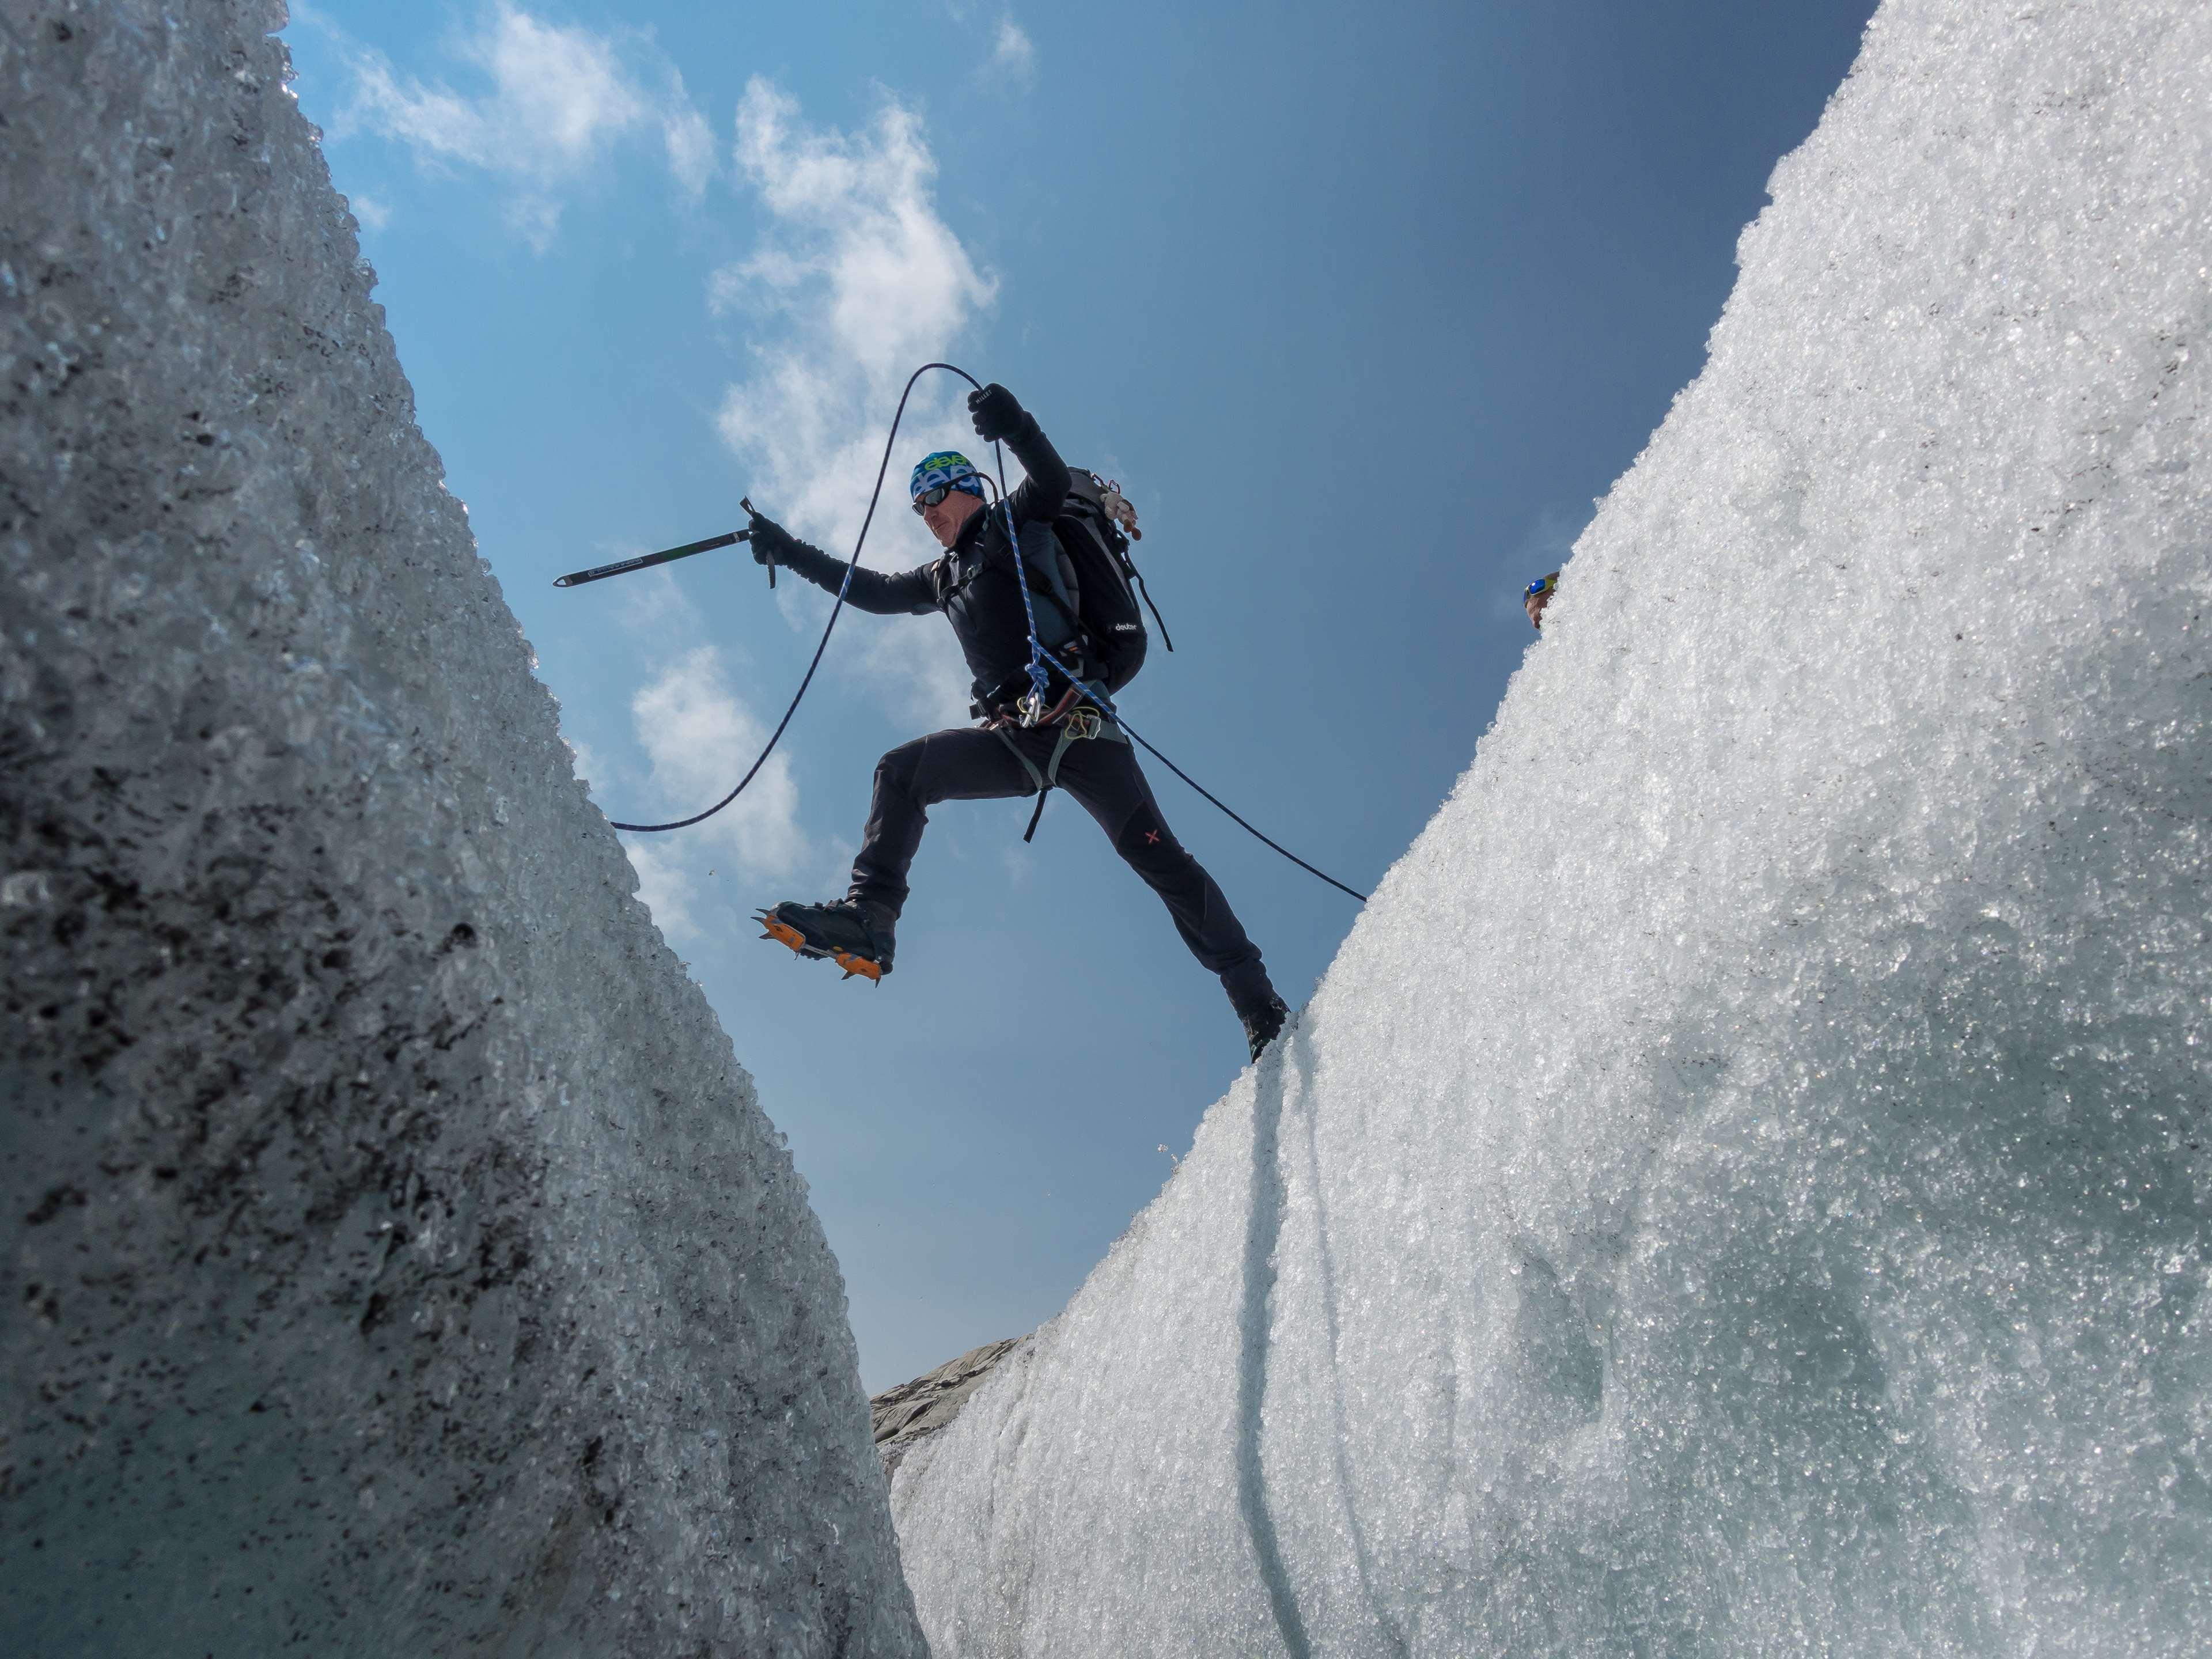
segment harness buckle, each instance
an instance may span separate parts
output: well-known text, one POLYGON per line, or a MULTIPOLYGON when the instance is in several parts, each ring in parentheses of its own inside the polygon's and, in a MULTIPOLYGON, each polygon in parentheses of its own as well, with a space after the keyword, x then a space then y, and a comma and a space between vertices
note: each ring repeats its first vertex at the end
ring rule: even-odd
POLYGON ((1071 740, 1083 740, 1097 738, 1102 728, 1102 720, 1097 710, 1087 704, 1071 710, 1065 718, 1065 725, 1071 740))

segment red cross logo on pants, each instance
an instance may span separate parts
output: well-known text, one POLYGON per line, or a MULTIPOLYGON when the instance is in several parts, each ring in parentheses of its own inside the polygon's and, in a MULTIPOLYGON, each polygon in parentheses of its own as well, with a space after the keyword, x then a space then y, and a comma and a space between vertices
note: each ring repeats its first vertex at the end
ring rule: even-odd
POLYGON ((1146 838, 1147 844, 1158 844, 1159 841, 1159 832, 1156 830, 1146 831, 1146 838))

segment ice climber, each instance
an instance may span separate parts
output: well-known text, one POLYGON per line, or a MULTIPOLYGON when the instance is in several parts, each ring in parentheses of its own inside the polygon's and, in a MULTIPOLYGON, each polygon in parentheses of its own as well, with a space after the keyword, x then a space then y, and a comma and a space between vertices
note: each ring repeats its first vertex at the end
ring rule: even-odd
POLYGON ((1542 624, 1541 618, 1558 585, 1559 572, 1555 571, 1527 584, 1524 592, 1524 610, 1534 628, 1540 633, 1542 624))
MULTIPOLYGON (((1193 956, 1221 980, 1255 1060, 1288 1015, 1255 947, 1216 883, 1169 830, 1127 736, 1071 688, 1064 662, 1095 692, 1104 692, 1062 583, 1053 526, 1070 490, 1070 471, 1032 416, 996 383, 968 398, 978 437, 1007 442, 1028 475, 1008 497, 1019 541, 1010 540, 1004 507, 986 508, 983 477, 964 455, 948 450, 924 456, 910 475, 911 505, 945 552, 932 563, 899 574, 854 569, 846 603, 860 611, 884 615, 945 613, 972 671, 975 726, 939 731, 893 748, 877 765, 871 808, 846 898, 817 904, 780 902, 761 915, 772 939, 874 980, 892 970, 895 927, 908 895, 908 875, 933 805, 946 800, 1018 798, 1061 787, 1093 817, 1129 866, 1160 896, 1193 956), (1036 726, 1022 725, 1017 702, 1030 688, 1030 647, 1017 561, 1030 573, 1037 636, 1060 671, 1050 691, 1060 699, 1036 726)), ((782 564, 834 593, 848 567, 755 512, 749 542, 757 562, 782 564)))

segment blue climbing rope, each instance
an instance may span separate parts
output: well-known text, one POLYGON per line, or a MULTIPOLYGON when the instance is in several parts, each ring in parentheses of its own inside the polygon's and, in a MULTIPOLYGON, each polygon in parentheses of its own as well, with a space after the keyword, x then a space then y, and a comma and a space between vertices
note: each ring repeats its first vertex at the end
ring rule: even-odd
MULTIPOLYGON (((1310 874, 1364 903, 1370 896, 1334 878, 1277 843, 1190 777, 1128 724, 1108 695, 1094 690, 1047 653, 1039 638, 1029 584, 1023 574, 1018 529, 1011 508, 1001 446, 994 440, 994 459, 997 470, 1000 501, 1016 567, 1014 575, 1022 595, 1030 653, 1028 672, 1031 686, 1024 725, 1034 725, 1047 706, 1050 670, 1057 667, 1073 690, 1182 781, 1254 837, 1310 874)), ((956 367, 951 370, 981 391, 981 384, 956 367)))

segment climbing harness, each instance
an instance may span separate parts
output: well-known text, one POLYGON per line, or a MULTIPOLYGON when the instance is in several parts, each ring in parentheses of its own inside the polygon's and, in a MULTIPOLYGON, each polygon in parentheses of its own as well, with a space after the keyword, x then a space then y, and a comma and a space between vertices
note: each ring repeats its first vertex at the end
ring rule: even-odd
MULTIPOLYGON (((1095 706, 1100 715, 1120 728, 1131 740, 1162 762, 1175 775, 1248 832, 1286 859, 1327 884, 1365 903, 1369 897, 1310 864, 1269 838, 1196 782, 1127 724, 1110 699, 1095 692, 1062 667, 1073 690, 1095 706)), ((1046 665, 1053 662, 1038 639, 1029 583, 1019 581, 1028 628, 1031 656, 1028 672, 1033 688, 1028 697, 1041 709, 1048 672, 1046 665)), ((1003 454, 994 443, 994 459, 998 468, 1001 505, 1005 510, 1010 537, 1016 536, 1015 524, 1006 495, 1003 454)), ((1030 827, 1032 834, 1042 808, 1042 798, 1030 827)), ((975 385, 972 377, 956 368, 952 371, 975 385)), ((1014 545, 1018 562, 1020 551, 1017 539, 1014 545)))
POLYGON ((1076 691, 1071 688, 1038 724, 1059 730, 1056 741, 1046 764, 1041 769, 1008 734, 1008 727, 1022 725, 1019 708, 1007 709, 987 721, 985 728, 999 737, 1030 776, 1038 800, 1022 839, 1026 843, 1032 841, 1065 756, 1074 742, 1098 739, 1127 743, 1127 738, 1118 728, 1106 722, 1094 708, 1076 705, 1076 691))
MULTIPOLYGON (((1127 737, 1257 840, 1307 872, 1364 903, 1370 896, 1328 875, 1274 842, 1189 776, 1129 726, 1109 696, 1091 688, 1047 651, 1039 639, 1029 581, 1024 578, 1018 531, 1006 489, 1003 447, 994 440, 1000 512, 1003 512, 1023 602, 1030 653, 1027 672, 1030 689, 1017 702, 1014 721, 1026 730, 1057 722, 1060 731, 1048 766, 1041 770, 1000 732, 1038 787, 1038 803, 1024 840, 1032 838, 1066 750, 1073 742, 1127 737), (1069 685, 1056 702, 1049 700, 1051 673, 1057 671, 1069 685)), ((720 812, 749 787, 780 741, 817 671, 840 616, 876 512, 899 428, 914 387, 930 369, 946 370, 981 392, 983 385, 954 364, 933 362, 916 368, 902 393, 889 433, 870 504, 823 631, 799 685, 763 750, 738 782, 721 800, 700 813, 672 823, 647 825, 610 821, 613 829, 635 833, 659 833, 689 827, 720 812)), ((562 579, 562 586, 726 544, 720 541, 697 544, 635 562, 562 579)), ((1130 511, 1127 528, 1134 533, 1134 513, 1130 511)))

